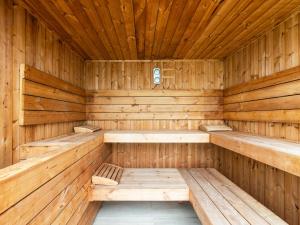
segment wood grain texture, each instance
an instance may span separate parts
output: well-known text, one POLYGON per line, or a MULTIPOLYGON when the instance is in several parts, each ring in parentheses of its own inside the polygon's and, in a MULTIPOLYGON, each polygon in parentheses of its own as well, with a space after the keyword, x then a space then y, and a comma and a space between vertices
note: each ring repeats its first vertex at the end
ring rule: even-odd
POLYGON ((181 169, 179 170, 183 177, 186 181, 190 189, 190 200, 194 208, 202 223, 207 224, 251 224, 263 224, 265 225, 270 224, 277 225, 282 224, 287 224, 275 214, 258 202, 244 191, 239 188, 215 169, 211 168, 195 168, 193 169, 181 169))
POLYGON ((201 58, 221 58, 239 47, 244 43, 264 31, 269 27, 281 21, 299 7, 299 0, 290 0, 280 1, 274 0, 253 2, 249 0, 238 2, 232 1, 190 0, 186 1, 176 0, 151 1, 147 0, 98 0, 70 1, 66 2, 53 0, 49 1, 23 0, 25 6, 44 20, 52 28, 65 39, 85 58, 94 59, 171 59, 186 58, 192 59, 201 58))
POLYGON ((253 121, 278 122, 290 122, 299 123, 300 119, 299 114, 299 92, 300 66, 276 73, 263 78, 259 78, 255 80, 246 82, 243 85, 239 84, 225 90, 224 105, 224 119, 230 120, 253 121))
POLYGON ((200 131, 171 131, 173 130, 165 131, 149 131, 126 130, 122 131, 106 131, 104 135, 104 143, 174 143, 210 143, 210 137, 208 133, 200 131))
POLYGON ((186 183, 176 168, 165 169, 141 168, 138 169, 134 168, 125 168, 122 175, 119 185, 103 185, 97 184, 92 186, 89 195, 89 200, 92 201, 189 201, 189 191, 188 187, 186 183))
POLYGON ((259 136, 255 135, 250 135, 246 133, 236 132, 227 132, 211 132, 210 137, 211 143, 215 144, 223 148, 225 148, 245 156, 261 162, 284 171, 292 174, 296 176, 300 176, 300 168, 298 168, 300 157, 299 153, 300 145, 296 143, 288 141, 284 141, 279 139, 273 139, 259 136))
POLYGON ((12 100, 13 96, 13 80, 11 75, 12 71, 12 39, 11 35, 12 31, 13 15, 12 1, 0 0, 0 25, 2 29, 0 33, 0 78, 0 88, 1 92, 0 99, 1 104, 0 111, 0 137, 1 141, 0 146, 0 168, 2 168, 11 164, 12 164, 13 140, 12 138, 13 128, 12 120, 13 108, 12 100))
MULTIPOLYGON (((269 28, 267 32, 262 33, 259 37, 250 42, 246 43, 239 49, 226 57, 224 63, 225 73, 224 78, 224 84, 228 91, 225 91, 225 95, 236 95, 243 92, 254 91, 264 87, 264 85, 278 87, 281 85, 286 85, 278 92, 272 93, 265 91, 266 96, 267 94, 285 93, 298 90, 288 88, 287 82, 291 83, 295 82, 299 77, 299 73, 300 57, 299 52, 300 40, 299 35, 300 27, 299 12, 291 15, 283 22, 269 28), (273 80, 272 74, 278 78, 273 80), (291 78, 289 81, 286 80, 287 76, 291 78), (252 91, 250 87, 255 87, 252 91)), ((219 157, 219 170, 228 177, 290 224, 300 224, 299 203, 300 196, 299 189, 300 182, 299 177, 290 174, 224 149, 218 153, 219 157)), ((295 115, 287 117, 283 110, 287 112, 296 111, 299 107, 298 93, 292 93, 291 95, 278 98, 270 98, 240 103, 235 103, 224 106, 224 111, 245 111, 262 110, 256 116, 261 118, 261 122, 254 118, 250 122, 248 116, 243 118, 243 121, 237 121, 237 114, 233 115, 225 122, 236 131, 245 132, 252 134, 290 140, 299 143, 299 121, 291 122, 284 121, 280 122, 270 122, 266 115, 271 112, 281 111, 283 112, 278 114, 277 120, 285 117, 289 120, 293 120, 295 115)))
MULTIPOLYGON (((12 120, 8 123, 12 124, 13 132, 13 152, 12 156, 14 164, 19 161, 19 153, 18 146, 25 143, 56 136, 72 132, 74 126, 81 125, 83 122, 59 122, 48 124, 21 126, 19 125, 20 95, 20 64, 25 64, 35 68, 47 74, 51 74, 58 79, 60 79, 72 84, 71 86, 77 86, 79 89, 68 89, 72 92, 80 91, 82 95, 84 65, 83 58, 70 47, 70 45, 63 41, 62 37, 52 30, 17 3, 13 5, 12 1, 10 7, 13 7, 13 12, 11 16, 13 17, 12 32, 12 38, 13 63, 12 70, 12 87, 11 91, 13 99, 12 104, 12 120)), ((46 109, 55 105, 56 108, 60 106, 61 111, 65 111, 71 108, 76 112, 81 111, 81 106, 73 104, 62 106, 56 102, 50 101, 45 102, 45 99, 35 99, 34 105, 32 99, 27 100, 25 106, 31 109, 46 109)), ((49 79, 44 73, 42 77, 37 74, 35 70, 31 70, 28 79, 41 85, 46 82, 51 86, 56 79, 49 79)), ((69 86, 62 82, 60 85, 65 88, 69 86)))
MULTIPOLYGON (((85 87, 87 91, 87 109, 88 123, 109 130, 198 130, 200 124, 222 124, 222 100, 223 66, 221 61, 215 60, 162 60, 152 61, 148 60, 124 61, 87 61, 85 65, 85 87), (162 85, 154 85, 152 79, 152 69, 156 66, 160 67, 162 75, 162 85), (96 101, 97 104, 88 104, 96 101), (90 96, 95 96, 94 100, 90 96)), ((191 144, 187 145, 181 144, 113 144, 113 163, 127 167, 176 167, 208 165, 213 164, 213 151, 211 145, 191 144)))
POLYGON ((86 120, 86 109, 85 92, 84 90, 54 76, 27 65, 21 64, 20 67, 20 106, 19 125, 29 125, 46 124, 62 122, 82 121, 86 120))
POLYGON ((103 133, 98 132, 90 134, 75 134, 62 138, 36 142, 27 145, 27 147, 40 148, 46 147, 48 144, 52 144, 53 151, 35 156, 1 170, 1 179, 0 183, 2 192, 1 197, 0 212, 0 224, 42 224, 46 223, 61 224, 72 224, 80 221, 89 207, 89 203, 87 198, 88 188, 91 184, 91 177, 102 163, 109 159, 111 154, 111 146, 103 145, 103 133), (18 190, 14 188, 16 181, 24 184, 23 188, 18 190))

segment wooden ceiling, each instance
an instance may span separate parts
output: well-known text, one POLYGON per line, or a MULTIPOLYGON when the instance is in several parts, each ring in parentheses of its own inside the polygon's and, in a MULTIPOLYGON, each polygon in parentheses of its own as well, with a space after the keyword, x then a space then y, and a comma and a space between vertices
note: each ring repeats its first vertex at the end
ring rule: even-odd
POLYGON ((300 0, 44 0, 23 0, 25 7, 41 18, 64 39, 68 42, 86 59, 167 59, 186 58, 190 59, 205 58, 221 58, 239 47, 244 43, 282 20, 300 5, 300 0))

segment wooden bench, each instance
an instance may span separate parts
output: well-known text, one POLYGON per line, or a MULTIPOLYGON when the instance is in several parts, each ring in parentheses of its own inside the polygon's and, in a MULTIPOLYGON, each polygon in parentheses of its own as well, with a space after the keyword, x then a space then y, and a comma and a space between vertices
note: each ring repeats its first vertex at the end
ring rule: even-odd
POLYGON ((119 184, 115 186, 99 185, 92 185, 89 194, 89 200, 92 201, 189 201, 189 190, 187 185, 177 169, 173 168, 155 169, 141 169, 125 168, 119 184))
POLYGON ((19 147, 20 153, 20 159, 24 160, 32 157, 36 157, 52 151, 58 150, 64 148, 70 148, 82 145, 91 141, 97 141, 101 143, 103 143, 103 134, 102 130, 97 132, 91 133, 72 133, 48 139, 33 142, 22 145, 19 147))
POLYGON ((91 178, 99 166, 109 158, 111 157, 111 151, 110 145, 103 145, 103 133, 98 132, 87 134, 72 134, 46 140, 29 143, 19 148, 23 151, 24 158, 29 158, 15 164, 4 168, 0 170, 0 224, 56 224, 68 221, 72 224, 77 224, 81 218, 84 218, 90 210, 97 211, 99 204, 91 204, 88 200, 88 188, 91 183, 91 178))
POLYGON ((106 131, 104 135, 104 142, 107 143, 209 143, 209 135, 207 132, 199 131, 161 131, 163 130, 155 131, 143 131, 127 130, 122 131, 106 131))
POLYGON ((220 224, 224 225, 237 224, 235 225, 246 224, 251 224, 268 225, 272 224, 276 225, 287 224, 280 218, 271 211, 257 201, 252 197, 214 169, 209 169, 199 168, 197 169, 179 169, 180 172, 189 186, 190 194, 190 201, 194 208, 202 224, 207 225, 220 224))
POLYGON ((271 166, 287 172, 300 177, 300 144, 288 141, 265 137, 252 135, 246 133, 236 132, 211 132, 210 137, 211 143, 212 143, 235 152, 253 159, 271 166))

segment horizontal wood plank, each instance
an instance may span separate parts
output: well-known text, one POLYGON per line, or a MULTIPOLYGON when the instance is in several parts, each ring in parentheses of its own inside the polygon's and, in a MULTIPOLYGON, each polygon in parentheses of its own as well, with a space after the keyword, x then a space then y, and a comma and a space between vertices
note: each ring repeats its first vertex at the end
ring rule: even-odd
POLYGON ((230 112, 241 111, 269 111, 273 110, 290 109, 299 109, 300 95, 291 95, 293 96, 288 96, 276 98, 258 100, 254 101, 245 102, 229 104, 224 105, 224 111, 230 112))
POLYGON ((96 97, 94 98, 87 98, 87 104, 106 104, 104 105, 111 104, 121 105, 124 104, 145 104, 166 105, 178 104, 191 105, 198 105, 200 104, 207 105, 222 104, 224 100, 220 97, 96 97))
POLYGON ((157 105, 153 104, 145 105, 90 105, 88 104, 86 108, 87 112, 90 113, 95 113, 99 112, 106 113, 104 112, 117 113, 121 113, 146 112, 193 112, 222 111, 223 107, 220 105, 157 105))
POLYGON ((67 112, 84 112, 86 111, 85 106, 84 104, 80 104, 71 102, 67 102, 58 100, 40 97, 32 96, 28 95, 24 95, 23 98, 24 101, 23 106, 23 110, 40 111, 46 111, 67 112))
POLYGON ((151 120, 155 119, 160 120, 169 120, 180 119, 199 120, 219 120, 223 119, 223 113, 221 112, 192 112, 182 113, 174 112, 176 113, 169 112, 171 113, 91 113, 87 114, 87 119, 90 120, 151 120))
POLYGON ((54 87, 52 87, 42 84, 37 83, 27 80, 23 79, 22 83, 23 87, 23 92, 22 94, 26 95, 30 95, 40 97, 53 99, 76 103, 85 104, 85 98, 81 96, 63 91, 54 87))
POLYGON ((292 122, 299 123, 300 121, 300 109, 296 109, 298 110, 284 110, 264 111, 260 111, 240 112, 224 112, 224 119, 227 120, 248 121, 257 121, 278 122, 292 122))
POLYGON ((247 92, 245 92, 235 95, 229 96, 224 98, 224 104, 228 104, 241 102, 245 102, 262 99, 266 99, 285 96, 295 95, 300 94, 300 80, 296 81, 281 84, 260 89, 247 92))
POLYGON ((92 91, 90 90, 86 91, 86 96, 99 97, 151 97, 155 96, 160 97, 169 97, 171 96, 178 97, 221 97, 223 96, 223 92, 222 90, 214 89, 192 90, 194 89, 188 90, 156 90, 154 89, 148 90, 144 89, 146 90, 98 90, 92 91))
POLYGON ((250 81, 249 82, 233 86, 224 90, 224 96, 229 96, 238 94, 244 92, 260 89, 271 86, 289 82, 299 80, 300 78, 300 66, 298 66, 286 70, 275 73, 269 76, 264 77, 256 80, 250 81))
POLYGON ((66 92, 76 94, 74 95, 79 95, 83 97, 85 96, 85 90, 72 84, 42 71, 37 69, 34 67, 27 65, 21 64, 20 69, 21 78, 28 80, 54 88, 59 89, 66 92))
POLYGON ((300 144, 295 143, 287 141, 264 137, 251 135, 249 134, 237 132, 211 132, 210 135, 210 139, 212 143, 240 154, 258 161, 279 169, 300 177, 300 163, 299 165, 300 157, 300 144))
POLYGON ((107 143, 209 143, 209 134, 205 132, 199 131, 135 131, 131 130, 129 131, 109 131, 105 132, 104 137, 104 142, 107 143))
POLYGON ((81 112, 61 112, 41 111, 23 111, 23 120, 21 117, 19 121, 20 125, 33 125, 40 124, 53 123, 57 123, 73 121, 82 121, 86 120, 86 114, 81 112))

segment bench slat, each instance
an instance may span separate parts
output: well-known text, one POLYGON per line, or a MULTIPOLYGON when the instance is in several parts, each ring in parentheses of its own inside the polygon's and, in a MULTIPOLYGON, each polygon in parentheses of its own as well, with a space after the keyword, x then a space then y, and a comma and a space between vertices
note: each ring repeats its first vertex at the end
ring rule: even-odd
POLYGON ((240 188, 227 178, 221 174, 216 170, 211 168, 207 169, 211 174, 217 178, 225 185, 230 189, 232 193, 233 193, 245 202, 247 203, 247 205, 254 209, 261 217, 265 218, 265 219, 269 224, 280 225, 287 225, 287 223, 285 222, 278 216, 259 202, 247 193, 240 188))
POLYGON ((212 168, 204 169, 206 168, 198 168, 196 169, 180 169, 180 172, 190 188, 190 200, 202 224, 214 225, 223 224, 240 224, 281 225, 286 225, 287 223, 248 194, 216 170, 212 168))
POLYGON ((206 180, 201 171, 200 171, 196 169, 192 170, 189 170, 189 172, 196 181, 201 187, 208 196, 214 203, 219 210, 226 218, 232 225, 236 224, 237 225, 249 224, 243 217, 222 195, 219 191, 215 189, 215 187, 211 184, 209 180, 206 180))
POLYGON ((300 144, 295 143, 287 141, 271 138, 259 136, 238 132, 211 132, 210 137, 211 143, 212 143, 240 154, 258 161, 279 169, 297 176, 300 176, 300 144))
POLYGON ((214 203, 208 196, 195 180, 190 174, 187 169, 180 169, 179 171, 187 183, 190 189, 190 201, 194 208, 196 213, 203 224, 214 225, 212 224, 216 224, 231 225, 228 221, 224 216, 219 210, 214 203))
POLYGON ((252 208, 240 198, 231 191, 230 187, 213 175, 213 174, 209 173, 207 169, 200 168, 202 169, 192 170, 192 172, 196 173, 196 171, 204 177, 205 177, 206 181, 213 185, 216 189, 223 197, 225 199, 247 220, 250 224, 253 224, 268 225, 269 223, 265 221, 265 219, 260 215, 252 208))

